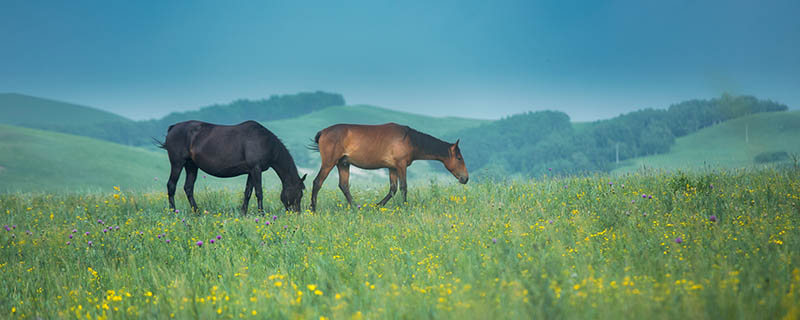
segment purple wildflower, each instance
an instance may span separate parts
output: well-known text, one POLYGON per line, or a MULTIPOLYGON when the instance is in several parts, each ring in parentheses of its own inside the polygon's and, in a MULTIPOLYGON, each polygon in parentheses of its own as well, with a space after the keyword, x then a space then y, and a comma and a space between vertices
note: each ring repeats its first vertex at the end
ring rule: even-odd
POLYGON ((675 240, 675 242, 679 244, 683 242, 682 238, 681 237, 677 237, 675 240))
POLYGON ((71 241, 67 241, 66 243, 67 245, 71 245, 71 241))
POLYGON ((109 232, 108 231, 108 229, 104 228, 102 231, 105 233, 109 232))
POLYGON ((175 209, 174 213, 180 213, 180 210, 179 209, 175 209))
POLYGON ((202 247, 203 243, 203 242, 204 241, 200 240, 196 242, 196 244, 198 247, 202 247))
POLYGON ((85 236, 89 236, 90 234, 91 233, 87 231, 86 233, 85 231, 85 236))
POLYGON ((172 241, 169 239, 164 240, 167 242, 165 243, 169 243, 172 241))
POLYGON ((277 220, 278 217, 275 215, 272 217, 273 221, 277 220))
POLYGON ((548 220, 548 223, 551 224, 553 223, 553 220, 548 220))
POLYGON ((271 225, 270 224, 270 222, 268 221, 264 224, 267 226, 271 225))
POLYGON ((92 244, 94 243, 90 240, 86 243, 90 246, 94 245, 92 244))
POLYGON ((103 224, 103 221, 99 219, 97 221, 98 224, 103 224))
POLYGON ((215 242, 215 241, 213 238, 209 240, 210 245, 211 244, 214 244, 215 242))
POLYGON ((69 236, 69 239, 72 239, 73 237, 73 236, 71 233, 69 236))
POLYGON ((219 235, 215 238, 217 238, 217 240, 221 240, 221 235, 219 235))
POLYGON ((715 215, 711 215, 709 218, 709 219, 711 222, 715 222, 717 221, 717 217, 715 215))
POLYGON ((160 234, 156 236, 158 237, 156 238, 161 239, 162 237, 162 235, 160 234))
POLYGON ((647 195, 646 194, 642 194, 642 198, 647 198, 647 195))
POLYGON ((259 218, 255 218, 255 222, 258 223, 259 222, 259 218))
POLYGON ((497 243, 497 239, 496 238, 492 238, 492 241, 495 245, 497 243))
POLYGON ((73 228, 72 233, 76 233, 77 231, 77 229, 74 229, 73 228))

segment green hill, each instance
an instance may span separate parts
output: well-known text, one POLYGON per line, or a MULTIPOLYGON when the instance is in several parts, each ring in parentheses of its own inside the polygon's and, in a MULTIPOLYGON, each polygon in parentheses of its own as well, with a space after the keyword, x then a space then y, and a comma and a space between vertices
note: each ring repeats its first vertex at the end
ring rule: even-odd
POLYGON ((751 115, 728 121, 704 129, 684 137, 678 138, 668 153, 631 159, 624 167, 614 170, 614 174, 634 171, 644 166, 649 167, 671 169, 696 169, 708 166, 715 167, 733 168, 750 166, 755 164, 754 159, 756 155, 767 152, 783 151, 789 153, 800 153, 800 111, 764 113, 751 115), (748 137, 746 142, 746 132, 748 137))
POLYGON ((0 168, 0 192, 11 191, 38 191, 103 189, 118 186, 130 188, 151 187, 155 182, 153 177, 162 176, 169 170, 166 155, 89 138, 28 128, 0 125, 0 168))
POLYGON ((48 125, 60 125, 67 123, 74 125, 86 125, 109 121, 120 122, 134 122, 119 115, 89 107, 58 101, 13 93, 0 93, 0 123, 21 126, 41 128, 46 129, 48 125))

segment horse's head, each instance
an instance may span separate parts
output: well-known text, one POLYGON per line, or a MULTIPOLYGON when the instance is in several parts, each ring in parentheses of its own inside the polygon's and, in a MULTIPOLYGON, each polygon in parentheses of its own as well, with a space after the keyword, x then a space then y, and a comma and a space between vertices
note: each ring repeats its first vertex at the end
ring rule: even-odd
POLYGON ((449 149, 449 157, 443 161, 446 168, 458 179, 460 183, 465 184, 469 181, 469 175, 459 147, 458 146, 460 140, 457 140, 456 143, 451 145, 449 149))
POLYGON ((284 186, 284 187, 281 193, 280 198, 286 209, 286 210, 290 210, 295 212, 299 212, 301 207, 301 200, 303 195, 303 191, 305 188, 304 181, 307 175, 305 173, 302 177, 298 177, 298 182, 293 184, 284 186))

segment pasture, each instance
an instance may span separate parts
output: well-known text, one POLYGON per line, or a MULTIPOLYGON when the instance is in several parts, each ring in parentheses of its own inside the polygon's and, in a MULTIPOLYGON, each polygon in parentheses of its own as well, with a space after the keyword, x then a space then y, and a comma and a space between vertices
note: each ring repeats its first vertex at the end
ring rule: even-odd
POLYGON ((265 191, 266 215, 238 215, 241 190, 208 189, 195 191, 201 215, 190 214, 183 192, 178 191, 178 212, 168 212, 165 191, 145 192, 113 188, 94 193, 13 193, 0 195, 0 266, 0 283, 5 293, 0 299, 1 317, 38 318, 303 318, 326 319, 433 318, 582 318, 798 319, 800 309, 800 172, 787 170, 765 169, 686 173, 642 172, 622 176, 552 177, 523 181, 409 185, 409 204, 400 204, 397 196, 382 209, 371 205, 384 195, 386 186, 351 186, 357 207, 347 207, 338 188, 322 188, 317 213, 286 214, 277 200, 279 189, 265 191))

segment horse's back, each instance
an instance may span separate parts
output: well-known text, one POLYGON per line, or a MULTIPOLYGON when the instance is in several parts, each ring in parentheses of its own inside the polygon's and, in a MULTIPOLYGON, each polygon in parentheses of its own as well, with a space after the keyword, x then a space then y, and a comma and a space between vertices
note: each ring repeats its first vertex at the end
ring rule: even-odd
POLYGON ((337 124, 324 129, 318 133, 317 141, 323 161, 337 161, 343 157, 347 158, 349 162, 361 168, 370 169, 385 167, 393 167, 398 159, 408 157, 410 149, 405 137, 408 127, 393 123, 387 123, 379 125, 345 124, 337 124))

